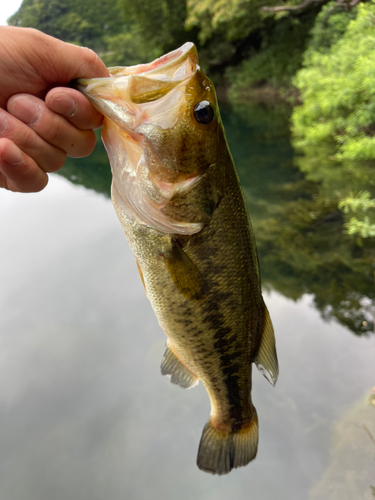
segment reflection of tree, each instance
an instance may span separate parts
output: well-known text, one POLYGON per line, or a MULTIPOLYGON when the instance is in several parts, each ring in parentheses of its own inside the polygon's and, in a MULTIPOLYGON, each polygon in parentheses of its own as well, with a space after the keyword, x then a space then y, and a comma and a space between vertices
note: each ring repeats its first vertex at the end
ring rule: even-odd
POLYGON ((371 236, 374 231, 375 213, 375 198, 375 179, 374 174, 375 161, 344 160, 339 161, 333 157, 335 149, 331 143, 321 143, 297 147, 298 154, 295 158, 295 163, 304 174, 308 180, 319 183, 320 187, 320 196, 335 203, 345 214, 345 231, 350 234, 365 237, 371 236))
MULTIPOLYGON (((375 21, 375 9, 373 4, 362 3, 352 10, 334 2, 329 2, 317 16, 308 48, 304 54, 303 68, 297 72, 293 82, 300 91, 302 104, 294 109, 292 118, 294 142, 303 153, 301 160, 301 169, 307 173, 309 179, 321 179, 322 188, 329 199, 336 198, 346 214, 345 230, 350 234, 359 238, 375 237, 375 210, 370 208, 375 206, 374 190, 375 184, 373 172, 375 163, 374 112, 374 90, 373 25, 375 21)), ((350 7, 360 2, 352 1, 350 7)))
POLYGON ((368 179, 371 169, 368 163, 356 166, 346 164, 344 169, 337 168, 333 169, 327 153, 310 151, 310 155, 294 157, 288 141, 287 114, 276 115, 269 111, 262 116, 258 109, 246 109, 230 118, 232 127, 228 129, 228 137, 245 192, 256 235, 264 285, 271 286, 287 296, 297 300, 303 293, 314 294, 314 303, 326 320, 334 318, 358 334, 373 330, 372 305, 374 289, 373 263, 375 259, 375 250, 369 240, 355 241, 343 232, 344 215, 338 208, 338 201, 354 189, 363 189, 363 182, 368 179))
MULTIPOLYGON (((305 293, 314 294, 314 303, 326 320, 334 318, 357 334, 363 334, 373 329, 372 306, 374 295, 374 271, 372 265, 375 260, 375 249, 370 239, 354 240, 343 232, 345 214, 338 209, 338 201, 349 194, 351 190, 363 190, 363 184, 372 171, 368 163, 356 166, 347 164, 341 170, 336 164, 334 169, 323 149, 300 156, 295 157, 289 140, 288 123, 290 113, 288 109, 274 111, 260 107, 244 107, 233 110, 224 107, 222 114, 231 150, 241 179, 256 235, 264 285, 274 288, 286 296, 296 300, 305 293)), ((69 160, 61 171, 62 175, 74 182, 109 196, 111 175, 107 157, 103 147, 98 143, 95 154, 85 159, 69 160)), ((375 183, 370 180, 365 189, 372 190, 375 183)))

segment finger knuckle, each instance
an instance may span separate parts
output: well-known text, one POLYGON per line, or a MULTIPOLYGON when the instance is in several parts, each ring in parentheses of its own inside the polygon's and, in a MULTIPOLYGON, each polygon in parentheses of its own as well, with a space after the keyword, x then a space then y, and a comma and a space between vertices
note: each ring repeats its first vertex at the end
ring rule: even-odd
POLYGON ((22 127, 22 140, 19 136, 18 130, 14 135, 15 142, 22 144, 22 149, 26 150, 31 152, 35 150, 36 151, 39 149, 40 145, 39 143, 40 139, 36 132, 26 126, 27 127, 22 127))
POLYGON ((62 122, 56 117, 51 121, 49 125, 48 134, 48 142, 57 146, 58 148, 61 143, 62 143, 65 133, 62 122))

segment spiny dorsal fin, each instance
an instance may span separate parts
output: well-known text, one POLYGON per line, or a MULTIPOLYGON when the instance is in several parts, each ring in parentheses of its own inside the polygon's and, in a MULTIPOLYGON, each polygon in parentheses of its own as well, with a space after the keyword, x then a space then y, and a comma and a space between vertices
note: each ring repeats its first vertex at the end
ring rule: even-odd
POLYGON ((172 249, 168 256, 164 255, 165 264, 173 281, 180 293, 190 300, 199 300, 207 294, 207 287, 202 275, 197 267, 194 263, 183 250, 177 242, 174 242, 172 249))
POLYGON ((191 388, 199 383, 199 379, 191 372, 178 360, 176 356, 170 348, 167 343, 166 351, 165 351, 161 366, 161 371, 162 375, 169 376, 172 383, 176 384, 183 388, 191 388))
POLYGON ((266 305, 265 307, 263 332, 259 349, 254 361, 258 369, 267 379, 274 387, 278 377, 279 371, 276 349, 274 332, 271 320, 266 305))

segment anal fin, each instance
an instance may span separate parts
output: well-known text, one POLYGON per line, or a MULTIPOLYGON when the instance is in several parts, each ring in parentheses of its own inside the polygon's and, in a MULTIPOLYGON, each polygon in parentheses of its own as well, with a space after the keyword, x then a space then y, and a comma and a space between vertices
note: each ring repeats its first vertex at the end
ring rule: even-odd
POLYGON ((171 382, 183 388, 191 388, 198 384, 199 379, 182 364, 167 344, 166 350, 161 364, 161 371, 162 375, 165 375, 170 377, 171 382))
POLYGON ((271 320, 266 305, 265 307, 263 332, 259 349, 254 361, 258 369, 267 379, 273 386, 275 385, 278 377, 279 371, 274 332, 271 320))

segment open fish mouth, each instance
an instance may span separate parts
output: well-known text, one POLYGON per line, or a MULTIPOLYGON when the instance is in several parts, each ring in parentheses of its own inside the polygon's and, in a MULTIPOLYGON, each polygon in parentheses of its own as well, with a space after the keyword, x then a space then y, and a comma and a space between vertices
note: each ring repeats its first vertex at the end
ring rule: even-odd
POLYGON ((156 126, 166 129, 174 126, 184 109, 186 86, 199 68, 196 48, 193 43, 187 42, 181 47, 149 63, 126 67, 112 67, 108 68, 111 78, 79 79, 76 83, 79 90, 84 93, 101 113, 118 124, 133 136, 139 126, 145 123, 151 123, 156 126))
MULTIPOLYGON (((197 50, 193 43, 188 42, 181 47, 147 64, 125 67, 116 67, 108 68, 111 76, 107 78, 79 79, 76 83, 77 87, 105 117, 102 134, 102 138, 110 160, 113 175, 112 190, 112 198, 117 212, 142 224, 166 233, 193 234, 203 229, 203 223, 199 220, 184 220, 165 211, 170 201, 194 189, 203 175, 194 164, 192 168, 178 168, 183 163, 178 160, 178 152, 166 159, 163 146, 157 150, 163 140, 171 144, 170 132, 180 125, 182 119, 188 127, 191 116, 192 85, 199 70, 197 50)), ((176 132, 175 142, 181 134, 176 132)))

